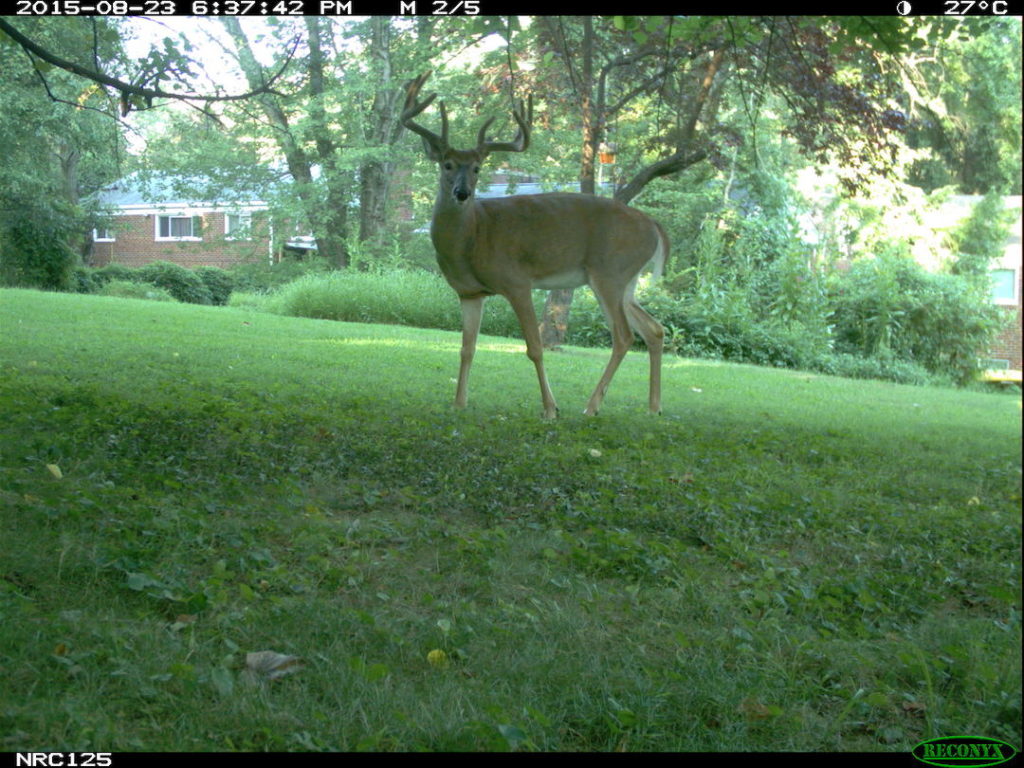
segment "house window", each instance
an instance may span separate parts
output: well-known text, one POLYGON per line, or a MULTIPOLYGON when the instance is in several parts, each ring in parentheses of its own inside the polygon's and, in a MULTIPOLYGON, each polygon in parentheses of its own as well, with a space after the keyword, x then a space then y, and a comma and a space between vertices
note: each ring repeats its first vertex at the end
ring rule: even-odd
POLYGON ((157 227, 156 240, 201 240, 201 217, 197 216, 163 215, 158 215, 157 220, 157 227))
POLYGON ((112 229, 105 227, 98 227, 93 230, 93 242, 113 242, 116 240, 112 229))
POLYGON ((1005 269, 996 269, 991 272, 993 283, 993 290, 992 295, 994 303, 1002 305, 1015 305, 1019 303, 1018 289, 1019 281, 1016 269, 1003 268, 1005 269))
POLYGON ((251 213, 228 213, 225 217, 225 235, 226 239, 235 240, 252 240, 252 218, 251 213))

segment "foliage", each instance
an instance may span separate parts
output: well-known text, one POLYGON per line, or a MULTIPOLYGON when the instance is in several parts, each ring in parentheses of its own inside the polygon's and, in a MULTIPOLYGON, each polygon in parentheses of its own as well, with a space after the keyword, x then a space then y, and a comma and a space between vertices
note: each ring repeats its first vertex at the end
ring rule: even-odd
POLYGON ((327 260, 312 255, 300 260, 293 258, 285 258, 272 264, 262 260, 238 264, 233 266, 228 270, 235 290, 253 293, 269 293, 307 274, 328 272, 334 268, 327 260))
POLYGON ((111 279, 103 284, 96 292, 102 296, 143 299, 161 301, 176 301, 175 297, 167 290, 150 283, 139 281, 111 279))
POLYGON ((1020 211, 1004 210, 1004 199, 997 189, 984 196, 982 200, 975 206, 970 215, 952 234, 952 247, 958 256, 952 267, 953 274, 962 275, 984 287, 988 287, 989 273, 993 263, 1003 256, 1013 219, 1020 215, 1020 211))
MULTIPOLYGON (((455 330, 461 329, 461 314, 457 298, 445 281, 438 275, 423 271, 394 270, 372 273, 345 271, 337 271, 325 275, 311 274, 297 280, 283 288, 270 299, 269 308, 273 311, 291 316, 361 322, 412 325, 416 327, 455 330)), ((499 297, 486 302, 482 327, 484 333, 512 337, 521 336, 518 321, 508 302, 499 297)), ((535 298, 535 307, 539 310, 541 299, 539 293, 535 298)))
POLYGON ((968 17, 960 19, 930 19, 927 45, 903 57, 901 69, 904 98, 912 118, 907 133, 908 144, 923 153, 910 169, 908 180, 928 191, 954 183, 964 194, 985 194, 998 189, 1007 194, 1021 194, 1021 24, 1017 19, 968 17))
POLYGON ((0 217, 0 282, 7 285, 33 287, 54 290, 71 290, 77 257, 67 244, 75 228, 76 212, 67 205, 51 208, 42 200, 38 205, 33 201, 23 200, 17 214, 2 210, 0 217))
MULTIPOLYGON (((0 32, 0 55, 5 63, 0 69, 0 90, 3 106, 0 110, 0 134, 4 142, 0 160, 0 231, 7 240, 4 255, 4 281, 57 289, 69 288, 70 271, 85 249, 87 232, 94 224, 89 195, 115 176, 117 155, 125 140, 113 122, 90 108, 107 99, 100 88, 81 89, 82 82, 69 74, 52 72, 45 62, 31 60, 4 34, 0 32), (49 76, 51 94, 40 88, 40 80, 49 76)), ((62 56, 70 51, 93 50, 89 67, 104 67, 115 57, 121 44, 110 19, 98 19, 93 23, 68 23, 69 19, 19 19, 17 24, 62 56)))
POLYGON ((1003 322, 998 309, 991 304, 988 292, 979 288, 974 282, 957 275, 930 273, 908 257, 900 246, 892 246, 875 258, 856 261, 847 274, 833 277, 830 287, 834 308, 832 316, 837 350, 868 356, 889 356, 918 363, 934 373, 948 376, 961 383, 967 382, 976 374, 979 354, 989 345, 1003 322))
POLYGON ((196 304, 213 304, 213 296, 201 277, 195 272, 179 265, 162 261, 156 261, 137 269, 135 273, 141 280, 166 290, 179 301, 196 304))
POLYGON ((210 294, 212 304, 219 306, 227 305, 233 289, 233 283, 231 275, 221 268, 205 266, 196 269, 195 273, 206 287, 210 294))
POLYGON ((113 263, 99 268, 88 270, 93 281, 101 285, 104 283, 116 280, 121 281, 139 281, 138 270, 124 265, 113 263))

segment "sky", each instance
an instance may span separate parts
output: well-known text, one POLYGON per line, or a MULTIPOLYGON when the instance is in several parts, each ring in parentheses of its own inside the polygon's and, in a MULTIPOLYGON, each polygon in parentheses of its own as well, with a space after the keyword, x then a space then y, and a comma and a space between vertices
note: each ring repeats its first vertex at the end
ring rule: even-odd
MULTIPOLYGON (((236 82, 240 88, 244 89, 245 84, 237 65, 224 51, 218 41, 230 46, 227 34, 219 20, 206 17, 127 17, 123 22, 133 35, 125 41, 125 48, 130 57, 143 58, 153 46, 161 46, 163 38, 170 37, 176 40, 182 34, 193 47, 192 56, 204 64, 204 71, 217 73, 222 79, 217 82, 223 87, 236 82)), ((261 64, 268 65, 271 61, 270 49, 256 41, 269 31, 267 20, 261 17, 240 17, 239 21, 248 38, 253 42, 254 53, 261 64)))

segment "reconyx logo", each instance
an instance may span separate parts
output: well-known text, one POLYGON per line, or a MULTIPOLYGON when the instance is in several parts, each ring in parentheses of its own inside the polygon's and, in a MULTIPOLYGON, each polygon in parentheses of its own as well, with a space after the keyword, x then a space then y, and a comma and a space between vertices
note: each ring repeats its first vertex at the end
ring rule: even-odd
POLYGON ((1018 752, 1015 748, 1005 742, 990 738, 969 736, 957 736, 931 739, 920 743, 912 750, 913 756, 924 763, 945 768, 981 768, 985 766, 996 766, 1009 760, 1018 752))

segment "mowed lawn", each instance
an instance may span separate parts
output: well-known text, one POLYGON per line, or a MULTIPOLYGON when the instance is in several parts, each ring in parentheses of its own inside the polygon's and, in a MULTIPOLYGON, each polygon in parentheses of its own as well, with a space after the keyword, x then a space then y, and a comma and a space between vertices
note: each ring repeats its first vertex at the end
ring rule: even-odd
POLYGON ((1021 399, 1013 396, 903 386, 677 358, 666 359, 662 417, 646 413, 647 355, 628 354, 596 419, 580 414, 610 351, 573 348, 546 356, 561 419, 543 422, 535 375, 519 340, 481 338, 466 412, 451 409, 460 340, 457 333, 305 320, 231 309, 4 289, 0 294, 0 746, 4 750, 457 750, 908 751, 922 739, 971 733, 1021 744, 1021 399), (248 655, 262 650, 282 655, 261 667, 248 655))

